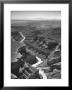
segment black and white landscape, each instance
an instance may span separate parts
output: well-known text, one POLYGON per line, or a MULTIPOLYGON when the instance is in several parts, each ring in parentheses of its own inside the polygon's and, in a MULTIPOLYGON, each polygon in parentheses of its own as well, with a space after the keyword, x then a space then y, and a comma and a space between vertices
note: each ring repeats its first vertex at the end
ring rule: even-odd
POLYGON ((60 16, 61 18, 61 12, 59 11, 12 11, 11 14, 11 79, 61 79, 61 21, 60 16))

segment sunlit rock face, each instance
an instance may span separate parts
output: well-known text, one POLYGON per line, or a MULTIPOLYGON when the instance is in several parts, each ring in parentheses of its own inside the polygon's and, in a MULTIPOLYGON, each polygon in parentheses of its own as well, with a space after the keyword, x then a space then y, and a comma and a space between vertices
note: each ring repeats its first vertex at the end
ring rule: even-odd
POLYGON ((61 62, 61 57, 57 57, 59 58, 52 59, 52 60, 47 62, 47 63, 50 67, 51 65, 56 63, 61 62))
POLYGON ((11 41, 11 62, 13 62, 17 61, 16 57, 17 58, 21 56, 18 52, 17 54, 17 51, 20 46, 21 45, 17 42, 15 42, 12 38, 11 41))

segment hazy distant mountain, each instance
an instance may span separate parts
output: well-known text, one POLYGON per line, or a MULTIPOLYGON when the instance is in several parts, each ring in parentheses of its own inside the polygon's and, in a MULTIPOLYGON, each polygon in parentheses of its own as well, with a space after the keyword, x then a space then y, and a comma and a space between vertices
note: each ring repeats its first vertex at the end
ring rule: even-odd
POLYGON ((40 25, 44 24, 45 26, 45 24, 49 26, 55 26, 60 27, 61 25, 61 21, 59 20, 12 20, 11 22, 12 26, 23 26, 31 24, 29 25, 33 24, 34 25, 40 25))

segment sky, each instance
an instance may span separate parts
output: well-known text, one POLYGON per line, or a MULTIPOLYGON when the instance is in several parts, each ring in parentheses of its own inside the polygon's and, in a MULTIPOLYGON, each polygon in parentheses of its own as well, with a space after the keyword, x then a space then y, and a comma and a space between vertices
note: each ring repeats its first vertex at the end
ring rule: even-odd
POLYGON ((11 11, 11 20, 60 20, 61 18, 61 11, 11 11))

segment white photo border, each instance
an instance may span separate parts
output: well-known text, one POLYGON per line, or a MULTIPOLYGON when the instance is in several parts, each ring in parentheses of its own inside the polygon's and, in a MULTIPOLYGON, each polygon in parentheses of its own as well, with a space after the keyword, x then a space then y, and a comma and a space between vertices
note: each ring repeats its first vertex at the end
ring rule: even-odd
POLYGON ((11 86, 16 87, 16 86, 19 87, 24 87, 28 86, 26 87, 30 86, 28 87, 33 86, 68 86, 68 66, 69 60, 68 62, 69 58, 68 60, 69 54, 68 56, 69 39, 69 35, 68 37, 69 33, 69 4, 4 4, 4 86, 7 87, 13 87, 11 86), (31 79, 33 80, 29 79, 11 79, 11 11, 33 11, 31 10, 36 11, 61 11, 61 50, 62 48, 61 53, 61 62, 62 60, 61 65, 61 79, 31 79))

